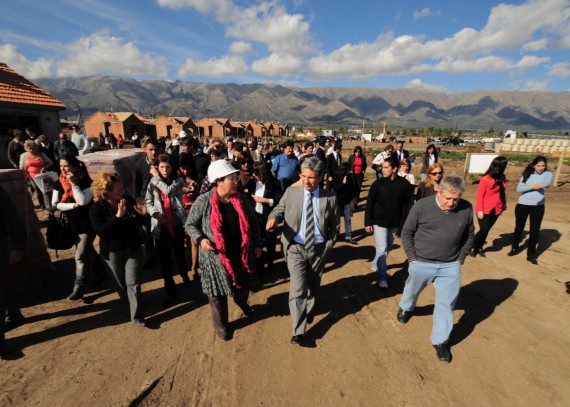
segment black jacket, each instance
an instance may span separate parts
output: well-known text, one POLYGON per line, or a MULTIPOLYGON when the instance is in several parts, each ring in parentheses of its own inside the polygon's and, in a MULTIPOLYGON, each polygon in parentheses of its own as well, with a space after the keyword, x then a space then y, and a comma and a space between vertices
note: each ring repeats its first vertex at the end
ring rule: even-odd
POLYGON ((144 240, 141 225, 145 224, 149 217, 141 216, 134 210, 135 200, 129 196, 125 196, 127 203, 127 210, 125 215, 120 218, 116 217, 116 210, 104 200, 100 199, 91 206, 90 211, 90 217, 93 228, 95 232, 100 238, 100 254, 103 258, 108 260, 110 251, 119 251, 127 249, 134 250, 141 246, 144 240))

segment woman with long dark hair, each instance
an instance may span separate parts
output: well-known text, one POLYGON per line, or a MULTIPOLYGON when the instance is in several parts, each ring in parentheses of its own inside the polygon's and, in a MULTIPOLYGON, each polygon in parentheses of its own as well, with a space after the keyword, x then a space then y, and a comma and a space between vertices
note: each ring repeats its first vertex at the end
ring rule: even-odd
POLYGON ((358 182, 358 192, 355 201, 355 207, 358 206, 358 203, 366 169, 367 169, 367 164, 366 155, 364 154, 361 146, 356 146, 353 150, 353 155, 349 156, 348 161, 349 168, 348 169, 355 177, 358 182))
POLYGON ((94 266, 99 265, 97 254, 93 245, 95 234, 89 218, 89 211, 93 201, 93 193, 91 189, 92 180, 89 175, 85 164, 72 155, 62 155, 59 162, 60 170, 59 180, 55 184, 52 199, 52 206, 68 215, 72 231, 77 234, 75 257, 76 270, 73 291, 67 298, 74 301, 79 300, 83 297, 88 280, 90 271, 99 274, 91 283, 96 283, 104 278, 103 270, 94 266))
POLYGON ((507 255, 512 256, 519 253, 519 246, 527 219, 530 217, 530 229, 527 252, 527 260, 533 264, 538 264, 536 257, 536 252, 541 225, 545 210, 545 189, 549 187, 552 181, 552 173, 548 170, 546 157, 542 156, 537 156, 526 167, 517 186, 517 190, 521 195, 515 208, 515 213, 516 223, 511 251, 507 255))
MULTIPOLYGON (((266 250, 267 271, 271 272, 276 255, 276 239, 277 235, 276 230, 267 231, 265 228, 269 215, 275 203, 276 181, 267 165, 264 161, 259 161, 254 163, 253 170, 253 177, 249 184, 248 188, 254 207, 261 232, 264 246, 266 250)), ((256 270, 261 279, 264 275, 265 269, 263 255, 256 262, 256 270)))
POLYGON ((438 155, 436 146, 433 144, 429 144, 422 158, 422 168, 420 172, 420 176, 422 181, 427 177, 427 171, 432 164, 438 163, 438 155))
POLYGON ((470 251, 471 258, 479 254, 481 257, 485 257, 483 246, 490 230, 496 222, 501 214, 507 208, 505 191, 507 186, 506 182, 506 178, 504 173, 508 163, 507 158, 500 156, 493 159, 488 169, 483 175, 479 182, 477 197, 475 208, 475 212, 479 225, 479 230, 475 236, 473 245, 470 251))
POLYGON ((170 263, 172 249, 177 264, 179 273, 185 285, 190 285, 185 255, 184 242, 185 236, 184 227, 187 217, 182 200, 182 189, 184 185, 184 178, 177 175, 175 169, 176 161, 174 157, 163 153, 156 158, 154 166, 150 171, 153 176, 149 183, 145 199, 148 214, 151 216, 151 234, 155 242, 161 270, 167 296, 163 303, 163 307, 168 307, 176 300, 177 290, 170 263))

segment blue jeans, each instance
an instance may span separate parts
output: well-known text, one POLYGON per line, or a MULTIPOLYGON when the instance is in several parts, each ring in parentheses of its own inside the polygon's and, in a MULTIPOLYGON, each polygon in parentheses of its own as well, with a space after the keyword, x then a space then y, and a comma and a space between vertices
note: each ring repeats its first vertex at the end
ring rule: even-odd
POLYGON ((437 345, 447 342, 453 326, 453 311, 460 289, 461 266, 456 262, 438 263, 418 262, 410 263, 408 271, 409 273, 400 303, 400 308, 405 311, 411 311, 415 308, 418 297, 421 291, 429 284, 433 283, 436 291, 433 318, 433 325, 431 337, 432 344, 437 345))
POLYGON ((351 207, 350 203, 343 206, 343 212, 345 227, 345 239, 350 239, 352 235, 351 222, 351 207))
POLYGON ((376 251, 374 259, 371 267, 378 272, 380 281, 387 281, 387 264, 386 259, 388 254, 392 247, 393 241, 396 235, 398 228, 394 227, 390 228, 385 228, 375 225, 374 226, 374 232, 376 251))

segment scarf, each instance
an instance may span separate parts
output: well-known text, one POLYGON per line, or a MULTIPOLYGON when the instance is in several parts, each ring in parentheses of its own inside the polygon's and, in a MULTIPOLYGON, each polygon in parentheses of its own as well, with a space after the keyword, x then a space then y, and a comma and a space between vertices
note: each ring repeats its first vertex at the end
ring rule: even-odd
MULTIPOLYGON (((232 267, 229 259, 226 253, 226 248, 224 238, 222 231, 222 218, 219 201, 220 199, 216 189, 215 188, 212 195, 211 208, 211 217, 210 224, 214 238, 215 245, 218 252, 218 256, 222 263, 225 269, 232 279, 232 285, 239 289, 242 287, 237 284, 235 271, 232 267)), ((238 214, 240 229, 242 238, 241 251, 241 261, 246 271, 251 274, 255 271, 250 268, 249 261, 249 252, 251 244, 251 240, 249 235, 250 229, 249 220, 243 209, 243 203, 238 193, 230 197, 230 202, 238 214)))
POLYGON ((159 192, 161 195, 163 203, 164 212, 167 222, 166 226, 169 233, 173 239, 175 239, 174 224, 174 218, 172 212, 171 204, 168 195, 160 191, 159 192))
MULTIPOLYGON (((60 202, 65 203, 76 203, 74 196, 71 183, 69 179, 62 174, 64 173, 60 173, 59 177, 59 181, 62 186, 63 190, 63 194, 61 198, 60 202)), ((83 172, 79 171, 78 173, 74 175, 77 181, 77 185, 80 185, 81 182, 85 177, 83 172)))

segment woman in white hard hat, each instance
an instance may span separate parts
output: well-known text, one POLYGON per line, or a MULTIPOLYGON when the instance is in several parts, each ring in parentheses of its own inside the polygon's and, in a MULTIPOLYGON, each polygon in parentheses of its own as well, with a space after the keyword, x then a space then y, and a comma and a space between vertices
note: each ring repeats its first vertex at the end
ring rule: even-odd
POLYGON ((199 196, 192 206, 185 227, 187 233, 198 245, 200 249, 199 259, 203 292, 208 296, 211 308, 214 328, 221 339, 228 340, 232 337, 228 326, 228 311, 227 296, 233 296, 235 302, 247 317, 253 315, 253 310, 248 303, 250 284, 255 272, 255 259, 262 255, 262 240, 254 209, 248 198, 238 192, 239 171, 225 160, 219 160, 212 163, 208 169, 208 179, 216 185, 211 191, 199 196))

